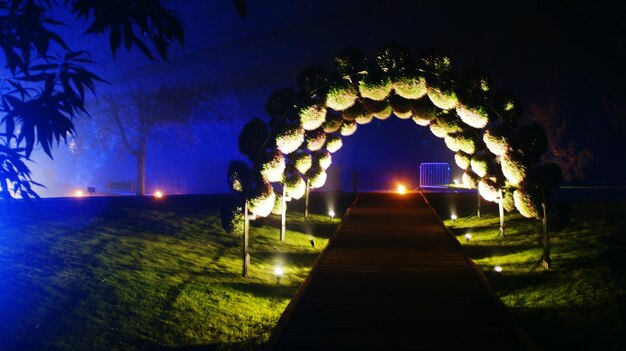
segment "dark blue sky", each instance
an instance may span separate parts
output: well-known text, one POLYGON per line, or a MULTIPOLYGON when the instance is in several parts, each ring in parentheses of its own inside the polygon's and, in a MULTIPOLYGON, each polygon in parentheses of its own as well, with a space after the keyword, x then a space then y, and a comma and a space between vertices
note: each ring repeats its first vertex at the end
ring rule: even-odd
MULTIPOLYGON (((345 47, 358 47, 371 56, 377 48, 390 41, 402 42, 417 51, 434 48, 448 52, 459 70, 474 63, 492 75, 495 87, 512 91, 526 104, 545 104, 550 101, 557 102, 578 144, 591 148, 595 156, 590 179, 603 183, 623 180, 616 173, 624 162, 624 155, 605 157, 611 147, 610 138, 616 130, 611 127, 611 116, 600 108, 603 98, 624 103, 624 62, 626 51, 619 15, 625 6, 594 1, 593 6, 581 3, 562 6, 530 2, 503 2, 490 5, 450 1, 249 1, 249 15, 244 18, 237 16, 233 1, 164 1, 179 10, 188 28, 185 48, 175 47, 168 62, 150 62, 138 52, 119 52, 115 60, 111 57, 107 39, 78 36, 79 23, 58 31, 70 38, 72 48, 90 50, 99 64, 92 68, 112 84, 99 86, 99 96, 121 94, 128 85, 150 90, 162 85, 199 87, 211 97, 195 111, 192 132, 166 125, 150 140, 148 158, 148 192, 159 186, 170 192, 226 192, 225 169, 231 158, 242 158, 237 151, 237 136, 242 125, 253 116, 265 117, 263 110, 265 100, 276 88, 295 85, 295 78, 302 69, 311 64, 331 65, 333 55, 345 47), (181 138, 195 140, 191 145, 181 138)), ((358 170, 361 185, 371 188, 387 188, 397 179, 417 180, 418 163, 439 161, 452 163, 452 153, 424 127, 395 119, 359 127, 356 135, 344 139, 344 148, 335 154, 333 166, 340 166, 343 189, 349 189, 352 170, 358 170)), ((38 156, 33 167, 35 179, 49 186, 41 195, 63 195, 75 188, 93 185, 102 190, 107 180, 133 180, 136 175, 133 160, 123 149, 117 136, 111 134, 105 148, 102 142, 89 144, 95 128, 106 134, 106 116, 95 115, 77 122, 79 145, 90 147, 73 154, 61 146, 52 162, 38 156)))

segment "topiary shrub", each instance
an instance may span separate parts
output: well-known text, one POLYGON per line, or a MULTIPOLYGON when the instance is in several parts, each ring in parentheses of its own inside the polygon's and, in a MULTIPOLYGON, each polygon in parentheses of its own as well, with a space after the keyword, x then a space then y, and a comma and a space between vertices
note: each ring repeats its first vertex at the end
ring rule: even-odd
POLYGON ((286 196, 293 199, 300 199, 305 194, 306 188, 306 183, 304 179, 300 175, 296 174, 287 174, 284 185, 285 187, 286 196))
POLYGON ((470 164, 471 168, 474 173, 482 178, 490 174, 492 170, 491 161, 488 155, 484 154, 476 154, 471 160, 470 164))
POLYGON ((512 184, 516 186, 520 185, 524 181, 527 176, 528 172, 528 168, 524 159, 523 156, 516 152, 509 152, 501 156, 501 166, 502 172, 506 179, 512 184))
POLYGON ((428 98, 421 98, 413 102, 413 107, 412 111, 413 115, 413 119, 415 123, 421 126, 426 126, 430 125, 431 121, 437 118, 438 110, 432 103, 428 98))
POLYGON ((358 101, 353 105, 353 106, 345 110, 342 114, 343 119, 349 121, 354 121, 358 118, 364 115, 370 115, 370 113, 364 108, 363 104, 358 101))
POLYGON ((303 144, 305 136, 305 130, 297 124, 285 124, 277 131, 276 136, 276 145, 279 150, 284 154, 289 154, 299 148, 303 144))
POLYGON ((309 131, 314 130, 320 127, 325 122, 326 116, 326 108, 320 104, 314 103, 309 103, 299 109, 299 113, 301 124, 304 129, 309 131))
POLYGON ((520 102, 516 99, 514 95, 508 92, 504 91, 497 91, 493 96, 491 100, 491 105, 502 120, 506 123, 512 128, 516 126, 523 113, 523 108, 520 102))
POLYGON ((307 173, 306 175, 309 180, 309 185, 311 189, 314 189, 322 187, 325 183, 327 178, 327 175, 325 171, 320 167, 312 167, 307 173))
POLYGON ((326 71, 322 66, 317 65, 313 65, 306 68, 301 72, 297 78, 298 85, 308 96, 315 95, 328 84, 328 75, 326 71))
POLYGON ((481 129, 487 126, 490 121, 490 116, 488 111, 486 107, 482 104, 478 103, 471 99, 467 99, 457 104, 456 109, 457 114, 464 123, 474 128, 481 129))
POLYGON ((339 80, 329 86, 328 91, 326 95, 326 106, 333 109, 337 111, 342 111, 354 105, 355 101, 358 97, 358 94, 356 90, 348 81, 344 80, 339 80))
POLYGON ((237 192, 243 192, 247 184, 250 177, 251 173, 250 167, 244 162, 235 160, 231 160, 229 164, 227 170, 227 182, 231 190, 237 192))
POLYGON ((411 61, 410 51, 406 46, 396 43, 387 43, 384 47, 377 51, 375 59, 377 65, 379 69, 390 74, 395 74, 403 72, 406 70, 411 61))
POLYGON ((271 214, 277 215, 281 215, 282 213, 282 194, 276 193, 274 203, 274 205, 272 209, 271 214))
POLYGON ((255 162, 257 157, 262 149, 263 145, 269 134, 269 130, 265 122, 258 118, 254 118, 245 124, 239 135, 238 144, 239 151, 253 162, 255 162))
POLYGON ((435 106, 441 109, 448 110, 452 109, 456 107, 458 102, 458 97, 452 85, 447 83, 441 82, 435 82, 437 81, 431 83, 427 81, 428 83, 428 97, 435 106))
POLYGON ((306 152, 302 150, 299 150, 293 153, 292 152, 291 161, 298 172, 304 174, 311 168, 313 163, 311 155, 306 152))
POLYGON ((511 138, 510 133, 505 126, 501 125, 496 125, 491 127, 485 132, 483 136, 483 140, 488 150, 493 154, 497 156, 501 156, 508 152, 511 148, 511 138))
POLYGON ((344 121, 340 130, 340 134, 343 136, 348 136, 352 135, 356 132, 357 128, 357 124, 356 122, 344 121))
POLYGON ((328 168, 332 163, 332 157, 331 153, 327 150, 321 150, 313 153, 313 157, 314 163, 320 167, 324 171, 328 169, 328 168))
POLYGON ((515 210, 515 206, 513 192, 511 189, 507 189, 509 190, 503 191, 503 208, 508 212, 514 212, 515 210))
POLYGON ((426 81, 423 75, 415 71, 411 71, 396 75, 393 79, 393 87, 396 94, 406 99, 412 99, 414 100, 419 99, 425 96, 427 92, 426 81))
POLYGON ((333 153, 339 150, 342 146, 342 141, 340 136, 335 134, 331 134, 327 136, 327 139, 326 148, 329 152, 333 153))
POLYGON ((475 66, 472 66, 461 73, 460 81, 463 86, 471 90, 473 93, 483 97, 487 96, 491 89, 491 80, 487 74, 479 68, 475 66))
POLYGON ((271 183, 265 180, 255 182, 248 201, 248 206, 250 213, 258 217, 264 217, 268 216, 271 212, 273 208, 275 199, 275 194, 271 183))
POLYGON ((547 197, 551 196, 552 192, 558 189, 563 177, 562 171, 560 166, 554 163, 547 163, 539 167, 536 172, 539 184, 545 192, 547 197))
POLYGON ((367 62, 365 54, 361 51, 352 47, 347 49, 343 50, 335 56, 334 60, 335 68, 338 74, 343 77, 353 75, 363 71, 367 71, 367 62))
POLYGON ((386 99, 389 95, 393 87, 390 79, 387 74, 381 72, 377 72, 373 71, 366 75, 359 83, 359 92, 362 97, 377 101, 381 101, 386 99))
POLYGON ((483 178, 478 182, 478 187, 480 195, 486 200, 492 202, 496 202, 499 198, 499 191, 497 185, 495 181, 489 178, 483 178))
POLYGON ((466 170, 470 167, 470 163, 471 159, 469 155, 461 151, 455 153, 455 162, 459 168, 466 170))
POLYGON ((277 90, 270 96, 266 102, 265 106, 265 110, 268 114, 270 116, 277 119, 281 119, 294 109, 296 104, 296 94, 294 90, 290 87, 277 90))
POLYGON ((448 55, 438 51, 431 50, 431 51, 424 52, 420 55, 418 59, 418 63, 427 71, 433 72, 442 75, 446 75, 451 72, 453 68, 451 60, 448 55))
POLYGON ((277 182, 282 180, 283 176, 286 166, 285 158, 279 150, 273 150, 265 154, 260 164, 260 172, 264 179, 270 182, 277 182))
POLYGON ((439 138, 443 138, 447 135, 446 130, 435 121, 434 121, 430 123, 429 128, 430 130, 433 134, 434 135, 439 138))
POLYGON ((471 189, 475 189, 478 187, 478 183, 480 179, 478 176, 469 170, 466 170, 462 176, 462 182, 467 188, 471 189))
POLYGON ((451 151, 456 152, 460 150, 459 146, 458 145, 457 140, 454 134, 447 134, 444 136, 444 140, 446 145, 451 151))
POLYGON ((243 233, 244 225, 244 219, 243 208, 240 206, 225 206, 221 208, 220 215, 221 224, 225 232, 231 235, 240 235, 243 233))
POLYGON ((524 186, 514 191, 513 195, 514 197, 515 208, 526 218, 534 218, 539 219, 542 217, 541 210, 541 193, 535 188, 528 186, 524 186))
POLYGON ((411 101, 400 96, 394 94, 394 95, 390 96, 389 101, 390 107, 392 108, 393 112, 398 118, 403 119, 409 119, 413 116, 412 107, 412 103, 411 101))
POLYGON ((326 134, 321 127, 315 130, 307 132, 305 137, 305 141, 307 149, 311 151, 316 151, 321 149, 325 145, 326 141, 326 134))
POLYGON ((358 124, 363 125, 368 124, 374 119, 374 115, 370 113, 366 113, 364 114, 356 117, 355 122, 358 124))
POLYGON ((517 135, 517 139, 519 142, 521 147, 524 151, 524 153, 534 161, 538 161, 548 148, 548 141, 546 132, 543 126, 536 122, 533 122, 520 129, 517 135))
POLYGON ((337 113, 332 113, 328 112, 325 121, 322 125, 323 130, 327 133, 333 133, 338 131, 341 127, 343 120, 342 116, 337 113))
POLYGON ((449 149, 456 152, 460 150, 469 155, 476 153, 476 144, 473 138, 471 133, 467 133, 457 132, 458 133, 447 134, 445 137, 445 142, 449 149))
POLYGON ((442 112, 438 114, 435 120, 440 127, 444 129, 447 134, 455 133, 464 131, 459 120, 454 114, 446 111, 442 111, 442 112))

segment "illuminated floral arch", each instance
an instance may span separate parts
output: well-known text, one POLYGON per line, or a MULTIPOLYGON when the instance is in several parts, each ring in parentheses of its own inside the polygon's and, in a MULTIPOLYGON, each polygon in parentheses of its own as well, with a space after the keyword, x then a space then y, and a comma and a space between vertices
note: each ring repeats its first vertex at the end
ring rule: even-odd
POLYGON ((334 58, 334 72, 327 73, 322 67, 314 66, 305 69, 298 78, 299 92, 289 88, 278 90, 267 100, 266 111, 272 118, 268 125, 257 118, 245 126, 240 137, 240 149, 253 163, 252 171, 229 166, 229 183, 234 191, 245 191, 248 183, 249 210, 255 217, 269 216, 276 202, 278 190, 284 186, 287 199, 299 199, 304 195, 307 182, 313 189, 323 186, 327 177, 326 171, 332 162, 332 154, 340 149, 344 138, 355 133, 360 125, 368 124, 374 119, 384 120, 395 116, 428 128, 454 153, 457 166, 464 170, 462 181, 468 188, 477 188, 484 199, 501 203, 508 212, 516 209, 525 217, 542 218, 541 206, 545 193, 555 189, 560 181, 561 171, 555 164, 540 164, 540 158, 547 148, 547 137, 542 127, 535 124, 520 126, 518 122, 523 113, 521 104, 512 94, 502 91, 493 92, 490 80, 481 70, 474 68, 467 69, 459 75, 455 73, 449 56, 435 52, 429 52, 413 57, 408 49, 398 45, 388 45, 379 51, 374 59, 368 60, 363 53, 355 49, 345 49, 334 58))

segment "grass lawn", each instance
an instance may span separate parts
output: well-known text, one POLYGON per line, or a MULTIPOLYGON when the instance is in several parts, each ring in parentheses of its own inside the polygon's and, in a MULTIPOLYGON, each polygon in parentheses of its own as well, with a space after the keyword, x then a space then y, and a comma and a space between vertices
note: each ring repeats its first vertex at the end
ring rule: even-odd
MULTIPOLYGON (((466 213, 456 221, 446 219, 445 223, 463 245, 469 255, 481 268, 501 299, 540 349, 615 350, 626 350, 626 199, 615 197, 603 200, 581 199, 573 201, 572 221, 566 229, 551 236, 553 268, 546 272, 540 264, 542 249, 539 242, 542 232, 540 222, 526 219, 517 214, 506 216, 507 233, 505 238, 497 237, 499 220, 494 206, 479 219, 466 213), (470 233, 473 237, 469 243, 465 243, 465 233, 470 233), (494 268, 497 264, 503 268, 503 273, 495 273, 494 268)), ((443 218, 449 218, 441 199, 435 199, 439 204, 439 212, 443 218)))
MULTIPOLYGON (((209 349, 253 349, 267 339, 280 315, 341 219, 329 219, 322 198, 306 222, 296 211, 288 213, 288 230, 285 243, 278 240, 278 217, 256 222, 251 229, 250 250, 252 258, 249 278, 241 278, 241 238, 224 233, 220 225, 219 208, 227 196, 168 197, 159 201, 149 198, 93 198, 45 200, 33 206, 0 207, 0 349, 69 350, 182 349, 202 345, 209 349), (272 271, 279 265, 284 267, 285 274, 278 285, 272 271), (315 249, 311 246, 310 239, 315 239, 315 249)), ((340 215, 350 201, 345 195, 335 211, 340 215)))

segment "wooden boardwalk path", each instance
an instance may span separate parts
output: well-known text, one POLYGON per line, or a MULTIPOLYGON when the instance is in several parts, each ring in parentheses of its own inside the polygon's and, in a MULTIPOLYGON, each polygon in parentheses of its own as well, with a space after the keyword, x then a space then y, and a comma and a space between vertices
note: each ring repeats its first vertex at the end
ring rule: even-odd
POLYGON ((450 350, 464 349, 485 350, 522 350, 532 348, 520 329, 515 327, 475 269, 460 249, 459 243, 444 230, 438 218, 419 194, 366 193, 361 194, 324 252, 318 260, 311 274, 281 318, 269 344, 270 348, 280 350, 450 350))

